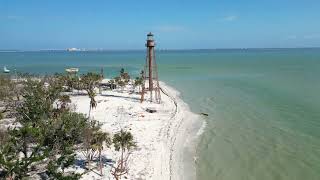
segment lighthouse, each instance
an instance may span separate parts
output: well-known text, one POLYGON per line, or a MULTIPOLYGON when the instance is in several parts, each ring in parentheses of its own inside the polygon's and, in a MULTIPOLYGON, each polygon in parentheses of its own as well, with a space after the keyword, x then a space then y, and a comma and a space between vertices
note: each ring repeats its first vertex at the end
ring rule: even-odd
POLYGON ((154 35, 150 32, 147 36, 147 40, 145 45, 147 49, 146 54, 146 61, 143 73, 143 78, 144 80, 142 90, 141 98, 141 102, 145 101, 144 100, 144 95, 149 92, 149 97, 151 102, 153 102, 160 103, 161 101, 160 89, 158 77, 158 70, 155 55, 155 44, 154 35), (149 86, 145 87, 146 83, 146 82, 148 82, 147 85, 149 86))

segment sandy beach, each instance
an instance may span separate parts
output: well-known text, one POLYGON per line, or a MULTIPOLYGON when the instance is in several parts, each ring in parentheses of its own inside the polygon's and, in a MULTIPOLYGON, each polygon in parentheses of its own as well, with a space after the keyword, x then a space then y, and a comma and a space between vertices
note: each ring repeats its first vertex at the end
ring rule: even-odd
MULTIPOLYGON (((91 111, 91 118, 96 120, 102 123, 102 130, 113 134, 122 129, 128 130, 132 133, 137 144, 136 148, 132 150, 128 161, 129 171, 127 175, 122 177, 122 179, 157 179, 161 180, 170 179, 193 179, 195 173, 185 174, 184 169, 183 154, 184 150, 191 142, 195 138, 192 133, 199 128, 198 116, 190 111, 188 105, 179 98, 179 92, 162 82, 160 84, 162 90, 161 93, 162 103, 158 104, 147 101, 140 103, 140 95, 137 93, 129 93, 130 85, 123 90, 104 91, 96 97, 98 104, 96 108, 91 111), (152 107, 158 111, 155 113, 150 113, 145 110, 152 107)), ((104 176, 100 176, 97 172, 92 171, 83 175, 81 179, 112 179, 110 172, 112 164, 119 158, 119 152, 114 151, 114 148, 107 148, 103 152, 103 156, 107 159, 103 171, 104 176)), ((88 114, 89 108, 89 98, 86 96, 71 96, 72 103, 71 106, 77 112, 88 114)), ((75 167, 78 172, 84 171, 79 164, 79 167, 75 167)), ((83 155, 79 152, 78 159, 84 159, 83 155)), ((147 94, 146 99, 149 99, 147 94)), ((193 165, 187 167, 194 167, 193 165)))

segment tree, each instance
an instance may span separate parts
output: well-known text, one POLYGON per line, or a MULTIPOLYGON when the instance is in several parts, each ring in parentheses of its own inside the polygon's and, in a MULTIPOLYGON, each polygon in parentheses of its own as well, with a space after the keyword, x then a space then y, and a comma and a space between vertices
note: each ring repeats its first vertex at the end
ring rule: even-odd
POLYGON ((67 110, 55 115, 56 108, 52 105, 61 95, 63 83, 54 79, 48 79, 49 84, 47 87, 42 79, 41 81, 28 80, 23 86, 21 103, 16 107, 16 120, 19 126, 7 130, 8 137, 1 138, 0 149, 0 170, 4 177, 10 179, 22 179, 27 177, 38 169, 40 164, 47 165, 44 171, 50 179, 78 179, 81 175, 74 173, 65 173, 63 170, 73 164, 75 159, 75 145, 82 143, 81 134, 88 125, 88 119, 81 114, 70 112, 67 110))
POLYGON ((126 84, 125 81, 121 80, 118 82, 118 84, 121 88, 122 92, 123 91, 126 84))
POLYGON ((81 139, 83 140, 83 146, 82 144, 83 149, 82 152, 85 157, 86 157, 87 163, 90 167, 90 163, 93 159, 95 155, 96 149, 93 148, 96 131, 97 132, 99 131, 101 126, 100 125, 98 122, 98 121, 93 120, 86 126, 88 127, 84 128, 81 137, 82 135, 81 139))
POLYGON ((59 118, 54 121, 52 121, 49 125, 50 130, 47 131, 45 135, 45 145, 49 147, 50 152, 48 157, 49 161, 47 167, 47 175, 53 179, 79 179, 81 175, 73 172, 65 174, 64 169, 74 164, 75 158, 75 145, 82 143, 81 134, 86 127, 89 123, 87 118, 86 118, 81 114, 70 112, 64 111, 59 118))
POLYGON ((97 106, 97 103, 95 99, 96 93, 95 94, 95 89, 98 85, 98 84, 101 80, 101 76, 98 74, 89 72, 85 75, 82 75, 81 78, 81 84, 84 89, 85 90, 86 90, 90 99, 90 105, 88 117, 90 118, 91 110, 97 106))
POLYGON ((66 109, 68 104, 72 102, 71 101, 70 96, 66 95, 61 95, 61 97, 60 95, 58 100, 60 103, 60 109, 65 110, 66 109))
POLYGON ((134 82, 134 86, 137 87, 138 85, 139 89, 139 93, 140 91, 140 87, 143 85, 144 81, 143 75, 144 73, 142 70, 140 74, 141 76, 140 77, 136 77, 135 81, 134 82))
MULTIPOLYGON (((79 179, 81 175, 71 171, 65 172, 65 169, 74 164, 76 155, 75 150, 80 147, 89 150, 90 161, 98 153, 100 171, 102 175, 102 159, 101 155, 104 147, 109 147, 112 142, 109 133, 101 132, 100 125, 95 121, 91 121, 82 114, 71 112, 67 105, 70 101, 70 97, 62 94, 64 90, 65 82, 55 76, 51 76, 40 80, 34 80, 28 79, 22 86, 19 96, 20 99, 16 106, 13 106, 15 112, 16 126, 9 128, 5 131, 0 131, 0 179, 8 179, 12 180, 19 179, 25 179, 40 172, 45 173, 49 179, 70 180, 79 179), (61 102, 61 106, 53 106, 57 102, 61 102)), ((87 88, 87 92, 93 92, 98 80, 95 76, 90 74, 82 79, 83 83, 87 88)), ((5 85, 1 83, 0 86, 5 85)))
POLYGON ((123 166, 124 160, 124 153, 132 148, 136 146, 136 144, 133 139, 133 137, 131 133, 122 129, 121 128, 120 132, 116 133, 113 138, 113 140, 114 146, 116 151, 121 151, 120 164, 120 171, 124 170, 123 166))
POLYGON ((128 83, 130 80, 130 75, 126 72, 125 72, 124 68, 121 68, 120 73, 120 78, 125 84, 129 84, 128 83))
POLYGON ((100 124, 96 121, 91 121, 89 127, 85 128, 83 133, 81 139, 83 139, 83 149, 82 154, 86 157, 87 161, 87 165, 90 166, 90 162, 96 157, 96 153, 98 153, 99 163, 99 167, 101 175, 102 175, 102 157, 101 155, 103 148, 104 143, 109 148, 112 143, 109 133, 105 132, 103 132, 99 129, 101 128, 100 124))
POLYGON ((28 172, 33 171, 29 168, 35 163, 44 160, 48 156, 49 148, 43 144, 45 138, 44 133, 48 127, 47 123, 52 111, 51 106, 47 106, 49 105, 53 97, 45 92, 49 92, 44 87, 44 83, 42 82, 28 80, 24 87, 23 98, 23 102, 17 109, 17 121, 21 126, 21 127, 8 130, 9 137, 8 141, 0 146, 0 163, 5 175, 10 179, 21 179, 27 176, 28 172))
MULTIPOLYGON (((17 158, 15 152, 14 154, 15 146, 15 142, 9 143, 9 133, 4 130, 0 130, 0 169, 2 169, 2 174, 9 179, 14 179, 14 172, 17 171, 15 162, 17 162, 17 158)), ((1 175, 0 177, 1 179, 1 175)))
POLYGON ((110 90, 115 89, 115 80, 112 79, 107 82, 110 84, 110 89, 112 89, 110 90))
POLYGON ((7 100, 5 99, 9 97, 7 96, 10 96, 10 87, 12 83, 9 78, 9 77, 2 75, 0 75, 0 100, 2 101, 7 100))
POLYGON ((97 106, 97 103, 95 99, 96 93, 94 92, 88 92, 88 95, 90 99, 90 104, 89 113, 88 117, 90 118, 91 112, 91 110, 97 106))
POLYGON ((130 80, 130 75, 126 72, 122 74, 122 78, 125 83, 128 84, 130 80))
POLYGON ((98 132, 94 134, 93 140, 93 144, 92 146, 94 150, 98 151, 99 162, 100 174, 103 175, 102 170, 102 160, 101 153, 103 149, 103 145, 105 142, 106 146, 106 147, 110 147, 110 146, 112 143, 109 133, 105 133, 105 132, 98 131, 98 132))
POLYGON ((15 106, 19 103, 21 95, 21 86, 17 83, 19 82, 14 82, 10 80, 9 76, 1 75, 0 76, 0 101, 2 105, 5 108, 0 112, 2 113, 6 113, 2 115, 8 114, 11 115, 15 113, 14 110, 15 106))
POLYGON ((114 82, 118 84, 121 79, 118 75, 117 77, 114 78, 114 82))
POLYGON ((45 88, 45 83, 42 81, 34 81, 29 79, 24 85, 22 96, 23 97, 23 101, 20 106, 17 107, 18 115, 17 120, 24 125, 28 125, 29 122, 33 126, 40 125, 36 123, 42 119, 50 118, 54 113, 54 109, 53 105, 54 101, 58 99, 62 91, 62 87, 56 87, 55 85, 51 85, 45 88))
POLYGON ((27 176, 27 173, 30 172, 30 166, 34 163, 43 160, 47 154, 47 150, 45 146, 42 146, 43 140, 43 136, 44 137, 42 133, 47 127, 44 128, 45 121, 39 121, 42 119, 47 119, 43 117, 48 117, 50 113, 47 105, 51 98, 47 98, 44 93, 45 89, 42 82, 28 80, 25 84, 23 90, 23 102, 16 109, 17 113, 16 120, 22 126, 18 128, 8 129, 9 138, 5 143, 1 143, 0 150, 0 164, 1 168, 4 172, 5 176, 11 179, 20 179, 23 177, 27 176))
POLYGON ((115 77, 114 80, 121 88, 123 92, 124 87, 130 82, 130 75, 126 72, 125 72, 124 68, 121 68, 119 76, 115 77))
POLYGON ((120 76, 122 76, 125 72, 124 68, 121 68, 120 72, 120 76))

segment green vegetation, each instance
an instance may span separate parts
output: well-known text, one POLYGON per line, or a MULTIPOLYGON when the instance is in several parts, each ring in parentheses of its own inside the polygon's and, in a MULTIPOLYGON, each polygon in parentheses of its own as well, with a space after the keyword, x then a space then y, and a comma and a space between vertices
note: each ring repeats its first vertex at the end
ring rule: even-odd
POLYGON ((115 83, 119 85, 122 89, 123 91, 123 89, 130 81, 130 75, 126 72, 125 72, 124 68, 121 68, 119 76, 115 77, 114 79, 115 83))
POLYGON ((141 86, 142 86, 144 82, 144 78, 143 77, 144 71, 141 71, 140 76, 135 78, 134 85, 134 87, 139 87, 139 93, 141 90, 141 86))
POLYGON ((128 152, 125 157, 125 153, 130 151, 132 148, 136 146, 136 144, 133 140, 133 137, 131 133, 127 131, 125 131, 121 129, 122 130, 114 135, 113 140, 114 146, 116 151, 121 151, 121 155, 120 160, 117 167, 115 167, 112 174, 114 175, 115 179, 120 179, 121 175, 126 174, 128 170, 127 167, 126 162, 129 156, 128 152))
POLYGON ((71 101, 70 96, 66 95, 62 95, 60 96, 59 96, 58 100, 59 102, 61 107, 59 108, 62 110, 68 109, 67 108, 67 106, 70 102, 71 104, 71 101))
POLYGON ((102 158, 101 154, 103 149, 103 145, 105 142, 106 147, 108 147, 109 148, 112 143, 109 133, 101 132, 102 131, 98 131, 94 134, 93 138, 93 142, 92 147, 93 150, 98 151, 99 162, 100 174, 103 175, 102 169, 103 164, 102 163, 102 158))
POLYGON ((18 106, 15 107, 16 115, 16 121, 20 126, 12 129, 8 129, 8 136, 0 147, 0 168, 5 177, 11 179, 21 179, 36 173, 39 169, 39 164, 47 164, 45 171, 48 177, 55 179, 69 178, 72 179, 80 177, 80 174, 70 173, 64 173, 64 169, 72 165, 75 157, 74 146, 80 143, 79 136, 79 129, 84 129, 87 120, 83 115, 63 110, 57 109, 52 104, 58 99, 63 89, 61 83, 52 78, 49 86, 45 86, 44 81, 27 80, 23 86, 22 95, 22 99, 18 106))
POLYGON ((8 115, 10 118, 14 112, 14 106, 16 106, 18 101, 20 100, 21 92, 21 87, 16 83, 11 81, 9 77, 4 75, 0 75, 0 103, 2 107, 0 112, 3 116, 3 118, 8 115))
POLYGON ((81 150, 87 159, 87 166, 90 166, 90 162, 96 158, 99 158, 99 167, 101 176, 103 164, 101 155, 104 147, 109 148, 113 142, 117 151, 121 150, 121 170, 124 162, 123 154, 135 146, 131 133, 123 131, 117 134, 112 138, 110 134, 102 131, 98 122, 90 119, 83 114, 72 112, 68 106, 71 101, 70 97, 64 91, 73 89, 84 90, 87 92, 90 99, 90 104, 89 117, 92 108, 97 106, 95 90, 102 76, 93 73, 89 73, 78 78, 60 75, 59 74, 41 79, 34 79, 28 78, 26 81, 12 82, 8 77, 0 76, 0 102, 6 107, 4 111, 0 113, 0 120, 4 113, 12 115, 15 119, 15 126, 4 131, 0 131, 0 179, 19 179, 32 178, 40 173, 45 175, 49 179, 79 179, 82 175, 66 169, 74 165, 76 158, 76 150, 81 150))
POLYGON ((98 74, 93 73, 89 73, 87 74, 82 76, 80 82, 81 85, 84 90, 86 90, 90 99, 90 105, 88 117, 90 118, 91 110, 97 106, 97 101, 96 103, 95 98, 96 94, 95 89, 98 85, 98 84, 101 80, 102 77, 98 74))

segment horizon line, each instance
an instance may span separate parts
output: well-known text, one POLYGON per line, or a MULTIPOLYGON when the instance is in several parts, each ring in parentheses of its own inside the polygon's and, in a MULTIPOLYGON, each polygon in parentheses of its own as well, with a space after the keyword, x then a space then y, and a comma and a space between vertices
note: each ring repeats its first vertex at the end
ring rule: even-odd
MULTIPOLYGON (((158 51, 191 51, 212 50, 272 50, 291 49, 320 49, 320 47, 269 47, 263 48, 257 47, 259 48, 248 47, 250 48, 182 48, 178 49, 170 48, 159 48, 155 50, 158 51)), ((70 52, 95 52, 120 51, 145 51, 145 49, 113 49, 95 48, 79 48, 79 50, 73 51, 70 52)), ((64 51, 68 52, 69 47, 64 49, 37 49, 33 50, 19 49, 0 49, 0 52, 38 52, 59 51, 64 51)))

